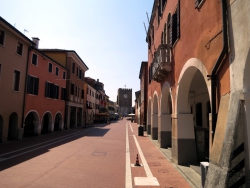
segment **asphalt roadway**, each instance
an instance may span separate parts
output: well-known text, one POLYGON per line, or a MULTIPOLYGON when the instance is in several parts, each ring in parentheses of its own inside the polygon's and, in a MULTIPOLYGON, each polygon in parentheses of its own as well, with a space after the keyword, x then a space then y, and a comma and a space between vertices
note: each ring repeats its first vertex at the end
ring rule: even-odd
POLYGON ((187 188, 192 187, 182 175, 178 171, 166 158, 153 143, 151 139, 144 134, 144 136, 138 136, 138 128, 137 124, 133 123, 125 119, 107 125, 105 124, 95 125, 89 128, 77 128, 36 136, 24 138, 22 141, 12 141, 0 144, 0 188, 62 188, 121 188, 123 187, 130 188, 134 187, 139 188, 153 187, 170 188, 187 188), (141 166, 133 166, 138 162, 141 166))

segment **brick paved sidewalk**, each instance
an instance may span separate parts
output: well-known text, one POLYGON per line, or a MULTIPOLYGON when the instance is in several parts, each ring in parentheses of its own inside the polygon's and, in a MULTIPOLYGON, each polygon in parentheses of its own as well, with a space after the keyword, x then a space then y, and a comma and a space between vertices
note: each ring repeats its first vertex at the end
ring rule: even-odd
MULTIPOLYGON (((132 133, 130 129, 130 134, 132 134, 136 135, 136 137, 143 153, 145 158, 154 177, 156 177, 160 185, 161 186, 135 186, 136 188, 143 187, 141 188, 150 187, 174 188, 189 188, 194 186, 184 178, 181 174, 161 152, 144 132, 144 136, 138 136, 138 125, 135 123, 131 123, 131 124, 133 131, 132 133)), ((133 177, 141 175, 142 178, 146 174, 142 172, 144 168, 140 167, 135 167, 133 168, 132 169, 132 175, 133 177), (137 168, 139 170, 134 170, 137 168)), ((136 156, 137 152, 135 148, 133 146, 131 149, 131 155, 132 156, 136 156)), ((131 163, 135 162, 136 157, 135 159, 131 158, 131 163)))

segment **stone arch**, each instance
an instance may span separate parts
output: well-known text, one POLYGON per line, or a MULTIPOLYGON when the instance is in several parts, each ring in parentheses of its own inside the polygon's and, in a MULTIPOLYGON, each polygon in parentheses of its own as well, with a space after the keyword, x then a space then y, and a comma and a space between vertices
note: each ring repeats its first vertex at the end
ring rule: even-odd
POLYGON ((44 134, 48 133, 53 131, 54 128, 53 119, 51 112, 47 111, 48 112, 45 112, 43 116, 42 121, 41 133, 44 134))
POLYGON ((62 113, 61 112, 57 112, 55 116, 54 123, 54 130, 52 131, 56 131, 63 130, 63 126, 64 122, 63 123, 62 113))
POLYGON ((172 106, 171 95, 169 91, 170 91, 170 86, 168 82, 165 82, 162 87, 161 97, 160 104, 160 113, 159 120, 158 135, 158 139, 160 146, 160 147, 165 148, 171 147, 172 133, 172 125, 171 120, 172 106))
POLYGON ((158 121, 159 105, 159 97, 156 91, 155 90, 153 97, 152 113, 151 116, 152 116, 151 119, 151 135, 153 140, 158 140, 158 121))
POLYGON ((190 58, 186 63, 182 69, 179 77, 177 89, 176 93, 177 98, 176 103, 176 117, 173 130, 175 130, 172 140, 177 147, 174 150, 172 154, 173 158, 178 161, 178 164, 184 164, 196 162, 204 161, 208 160, 209 154, 209 125, 206 124, 207 120, 206 111, 207 101, 210 101, 211 106, 211 100, 210 80, 207 79, 207 71, 204 65, 200 60, 195 58, 190 58))
POLYGON ((15 112, 14 112, 10 115, 9 119, 8 134, 8 140, 18 139, 17 138, 18 124, 18 114, 15 112))
POLYGON ((35 134, 40 134, 41 127, 40 126, 40 119, 38 113, 35 111, 30 111, 26 114, 24 124, 24 137, 29 136, 31 136, 35 134))
POLYGON ((152 108, 151 101, 151 97, 149 97, 147 109, 147 134, 150 135, 151 135, 151 116, 152 108))
POLYGON ((0 114, 0 143, 3 142, 3 134, 4 122, 2 117, 0 114))
POLYGON ((187 104, 189 104, 185 101, 188 101, 188 95, 185 95, 189 92, 189 88, 194 76, 194 75, 198 69, 200 71, 203 77, 206 84, 209 95, 210 102, 211 100, 211 82, 207 78, 208 73, 205 66, 204 65, 199 59, 195 58, 192 58, 187 61, 182 69, 182 70, 179 77, 177 89, 176 93, 177 98, 176 105, 176 112, 177 114, 182 113, 190 113, 190 110, 187 104))

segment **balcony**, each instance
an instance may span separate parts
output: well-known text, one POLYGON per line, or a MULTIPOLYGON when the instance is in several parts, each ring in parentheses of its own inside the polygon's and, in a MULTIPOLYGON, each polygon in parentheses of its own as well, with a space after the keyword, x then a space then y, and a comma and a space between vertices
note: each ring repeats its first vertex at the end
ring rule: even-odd
POLYGON ((170 71, 171 73, 171 59, 170 46, 167 44, 161 44, 158 48, 154 55, 154 57, 151 67, 152 65, 152 79, 156 81, 156 82, 160 82, 167 76, 170 71))

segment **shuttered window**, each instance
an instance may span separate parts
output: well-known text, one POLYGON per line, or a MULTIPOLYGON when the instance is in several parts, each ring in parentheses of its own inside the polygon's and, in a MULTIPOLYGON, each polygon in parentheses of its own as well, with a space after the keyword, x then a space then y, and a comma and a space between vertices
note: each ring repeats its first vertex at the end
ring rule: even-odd
POLYGON ((38 78, 28 75, 27 86, 27 93, 29 94, 38 95, 39 83, 39 78, 38 78))
POLYGON ((74 85, 75 84, 71 83, 71 95, 74 95, 74 85))
POLYGON ((169 23, 170 27, 170 35, 169 37, 170 41, 170 45, 173 47, 176 42, 180 37, 180 3, 178 3, 175 13, 172 16, 169 23))
POLYGON ((60 98, 59 97, 59 86, 56 85, 52 83, 48 82, 46 82, 45 85, 45 97, 56 99, 60 98))
POLYGON ((32 63, 33 65, 37 65, 37 55, 33 53, 32 58, 32 63))
POLYGON ((61 100, 66 100, 66 88, 61 88, 61 100))

